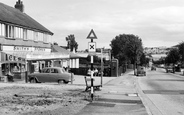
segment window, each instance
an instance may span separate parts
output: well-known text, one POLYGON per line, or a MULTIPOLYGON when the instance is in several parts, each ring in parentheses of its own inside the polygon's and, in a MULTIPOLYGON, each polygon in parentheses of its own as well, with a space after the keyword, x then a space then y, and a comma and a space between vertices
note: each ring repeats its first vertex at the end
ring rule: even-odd
POLYGON ((43 42, 46 43, 47 43, 47 35, 48 34, 44 33, 43 38, 43 42))
POLYGON ((0 25, 2 26, 1 30, 2 28, 2 34, 1 32, 2 36, 5 36, 5 25, 4 24, 0 25))
POLYGON ((34 40, 34 32, 31 30, 27 30, 27 39, 30 40, 34 40))
POLYGON ((51 69, 51 73, 58 73, 58 70, 56 69, 51 69))
POLYGON ((0 36, 2 36, 2 24, 0 22, 0 36))
POLYGON ((47 69, 45 73, 50 73, 50 69, 47 69))
POLYGON ((54 73, 58 73, 58 70, 56 69, 54 69, 54 73))
POLYGON ((23 29, 23 38, 24 40, 28 40, 27 35, 27 29, 23 29))
POLYGON ((34 41, 38 41, 38 32, 34 32, 34 41))
POLYGON ((10 38, 14 38, 14 26, 9 25, 5 25, 5 37, 10 38))
POLYGON ((0 36, 5 36, 5 32, 4 34, 5 30, 5 25, 1 23, 0 24, 0 36))
POLYGON ((60 69, 61 73, 65 73, 65 69, 63 68, 60 69))

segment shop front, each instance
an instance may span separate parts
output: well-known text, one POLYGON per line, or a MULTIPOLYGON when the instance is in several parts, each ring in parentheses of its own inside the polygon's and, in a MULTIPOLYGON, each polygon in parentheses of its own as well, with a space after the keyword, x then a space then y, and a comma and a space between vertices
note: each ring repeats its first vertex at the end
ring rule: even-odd
POLYGON ((45 67, 64 67, 64 60, 68 60, 69 59, 69 55, 67 54, 55 52, 50 52, 52 53, 45 53, 39 54, 31 53, 27 55, 26 59, 28 64, 27 69, 28 67, 28 73, 35 73, 39 72, 45 67))
POLYGON ((52 67, 54 66, 63 67, 67 65, 67 66, 70 64, 66 64, 66 60, 68 60, 70 59, 70 55, 65 53, 59 52, 51 52, 51 49, 47 48, 39 48, 31 47, 13 46, 2 46, 2 50, 3 49, 0 53, 0 78, 2 78, 8 74, 11 75, 13 75, 13 79, 21 80, 25 80, 25 74, 40 72, 42 68, 47 67, 52 67))
POLYGON ((26 69, 25 66, 26 68, 26 63, 24 58, 18 57, 13 55, 7 54, 3 52, 0 52, 1 61, 0 62, 0 75, 2 79, 3 77, 4 76, 9 75, 13 75, 14 79, 24 79, 26 69))

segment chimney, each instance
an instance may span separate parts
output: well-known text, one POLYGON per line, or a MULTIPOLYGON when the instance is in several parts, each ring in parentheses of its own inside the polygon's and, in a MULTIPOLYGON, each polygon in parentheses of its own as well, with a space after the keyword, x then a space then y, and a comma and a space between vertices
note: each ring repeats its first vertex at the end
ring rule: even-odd
POLYGON ((21 0, 18 0, 16 3, 15 8, 21 11, 22 12, 24 12, 24 5, 23 5, 21 0))

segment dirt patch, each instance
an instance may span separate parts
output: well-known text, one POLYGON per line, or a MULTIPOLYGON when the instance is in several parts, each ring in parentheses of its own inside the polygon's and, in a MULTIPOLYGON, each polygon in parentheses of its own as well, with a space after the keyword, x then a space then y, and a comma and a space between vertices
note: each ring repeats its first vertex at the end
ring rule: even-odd
POLYGON ((49 85, 46 86, 42 85, 37 87, 33 87, 30 85, 25 87, 21 85, 22 86, 18 86, 4 87, 0 88, 0 115, 73 115, 80 111, 85 105, 89 103, 87 100, 85 100, 86 95, 90 95, 86 92, 84 92, 84 87, 81 87, 73 85, 49 85))

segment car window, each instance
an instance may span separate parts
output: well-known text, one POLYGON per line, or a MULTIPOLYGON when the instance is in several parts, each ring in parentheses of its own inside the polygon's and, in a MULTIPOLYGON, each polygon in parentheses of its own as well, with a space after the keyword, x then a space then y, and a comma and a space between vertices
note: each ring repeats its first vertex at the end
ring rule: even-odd
POLYGON ((65 69, 64 68, 60 68, 61 73, 64 73, 65 71, 65 69))
POLYGON ((44 72, 46 73, 50 73, 50 69, 48 69, 44 72))
POLYGON ((41 73, 46 73, 46 70, 48 69, 42 69, 41 73))
POLYGON ((50 71, 50 73, 58 73, 58 70, 57 69, 51 68, 50 71))
POLYGON ((54 73, 54 68, 53 70, 52 68, 50 73, 54 73))
POLYGON ((58 73, 58 70, 56 69, 54 69, 54 73, 58 73))
POLYGON ((51 69, 51 73, 58 73, 58 70, 56 69, 51 69))

